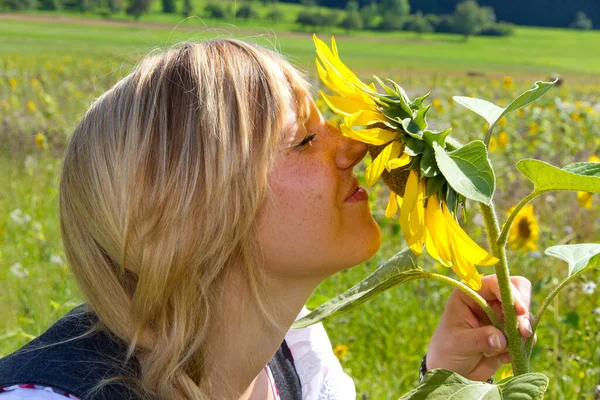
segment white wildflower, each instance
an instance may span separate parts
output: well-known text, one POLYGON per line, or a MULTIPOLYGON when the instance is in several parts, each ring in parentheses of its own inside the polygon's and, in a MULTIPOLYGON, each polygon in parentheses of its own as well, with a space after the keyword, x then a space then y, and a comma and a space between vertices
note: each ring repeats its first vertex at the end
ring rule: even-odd
POLYGON ((30 175, 33 175, 37 166, 37 160, 34 156, 28 155, 25 159, 24 163, 26 172, 30 175))
POLYGON ((15 222, 22 225, 30 221, 31 219, 30 215, 29 215, 25 213, 20 209, 14 209, 10 214, 10 218, 15 222))
POLYGON ((63 260, 62 259, 59 255, 54 255, 54 254, 50 256, 50 262, 52 263, 59 264, 63 264, 63 260))
POLYGON ((28 276, 29 275, 29 271, 23 267, 21 263, 14 263, 10 268, 10 272, 15 276, 20 278, 24 278, 28 276))
POLYGON ((600 316, 600 307, 598 307, 592 312, 595 314, 600 316))
POLYGON ((32 226, 36 232, 42 232, 43 228, 43 225, 41 223, 37 222, 33 222, 32 225, 32 226))
POLYGON ((531 257, 536 258, 541 258, 541 252, 537 251, 533 251, 529 253, 531 257))
POLYGON ((597 285, 595 282, 591 281, 584 284, 582 289, 583 293, 588 294, 593 294, 597 285))
POLYGON ((572 234, 574 231, 574 230, 571 226, 568 225, 563 228, 564 233, 570 235, 568 234, 572 234))

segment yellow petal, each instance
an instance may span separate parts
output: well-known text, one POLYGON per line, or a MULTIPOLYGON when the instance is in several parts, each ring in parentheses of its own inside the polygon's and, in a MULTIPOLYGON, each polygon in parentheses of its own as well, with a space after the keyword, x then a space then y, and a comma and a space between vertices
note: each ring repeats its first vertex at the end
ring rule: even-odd
POLYGON ((361 110, 350 116, 349 121, 353 121, 353 126, 366 126, 372 124, 377 123, 382 121, 384 117, 382 113, 375 111, 365 110, 361 110))
POLYGON ((410 215, 416 203, 417 199, 418 177, 417 173, 415 171, 411 171, 406 182, 405 191, 403 199, 403 203, 400 209, 400 223, 405 239, 410 246, 413 234, 411 231, 410 220, 410 215))
POLYGON ((450 250, 451 243, 448 236, 448 232, 437 194, 433 194, 428 200, 425 212, 425 223, 427 230, 426 235, 426 248, 429 254, 447 267, 451 267, 453 263, 450 250))
POLYGON ((372 105, 367 103, 360 97, 330 96, 325 94, 321 92, 322 97, 330 109, 335 113, 342 116, 347 117, 352 115, 360 111, 372 109, 372 105))
POLYGON ((340 129, 342 133, 346 136, 359 141, 369 144, 377 145, 381 145, 386 144, 395 139, 396 136, 394 132, 379 128, 363 129, 350 129, 345 123, 340 125, 340 129))
POLYGON ((450 235, 450 239, 453 243, 450 249, 454 262, 452 266, 453 271, 471 288, 474 290, 479 290, 482 286, 481 278, 483 275, 478 272, 475 265, 466 261, 462 255, 462 250, 456 246, 454 240, 455 238, 450 235))
POLYGON ((386 165, 386 170, 387 168, 388 172, 392 170, 393 169, 399 168, 408 165, 411 161, 412 159, 408 154, 404 153, 399 157, 393 158, 390 159, 386 165))
POLYGON ((496 264, 499 260, 483 249, 468 236, 451 214, 444 202, 442 204, 444 218, 448 227, 449 237, 453 239, 453 243, 457 245, 454 249, 455 253, 460 254, 469 262, 477 265, 488 266, 496 264))
POLYGON ((386 206, 385 214, 387 218, 392 218, 397 213, 398 207, 397 201, 396 198, 396 194, 392 191, 391 190, 387 208, 386 206))
POLYGON ((600 158, 594 155, 593 155, 589 157, 588 162, 600 163, 600 158))
POLYGON ((392 158, 397 157, 402 147, 401 143, 394 141, 392 143, 385 147, 375 159, 367 167, 365 173, 365 177, 367 186, 372 186, 377 180, 381 175, 389 159, 392 158))
POLYGON ((577 198, 579 203, 581 207, 588 209, 592 209, 592 193, 588 192, 579 191, 577 194, 577 198))

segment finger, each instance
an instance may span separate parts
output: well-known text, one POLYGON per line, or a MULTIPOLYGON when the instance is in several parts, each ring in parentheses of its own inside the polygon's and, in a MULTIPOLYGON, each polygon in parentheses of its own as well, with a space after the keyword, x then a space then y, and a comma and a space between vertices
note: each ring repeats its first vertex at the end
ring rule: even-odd
POLYGON ((505 353, 502 353, 497 356, 500 363, 501 362, 503 364, 510 364, 510 357, 508 352, 503 352, 505 353))
POLYGON ((490 357, 506 350, 507 342, 505 337, 500 330, 491 325, 487 325, 482 327, 468 330, 462 335, 461 334, 463 348, 469 350, 473 353, 480 353, 487 357, 490 357))
POLYGON ((530 320, 528 315, 524 315, 517 318, 518 322, 519 331, 522 337, 527 338, 534 334, 533 333, 530 320))
POLYGON ((520 276, 511 276, 511 282, 520 294, 523 302, 527 308, 529 308, 531 299, 532 287, 531 282, 527 278, 520 276))

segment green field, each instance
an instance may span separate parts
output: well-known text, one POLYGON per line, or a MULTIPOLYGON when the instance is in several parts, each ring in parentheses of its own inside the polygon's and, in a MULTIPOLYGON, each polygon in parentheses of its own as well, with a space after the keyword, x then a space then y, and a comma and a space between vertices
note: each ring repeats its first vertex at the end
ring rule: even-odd
MULTIPOLYGON (((0 13, 0 163, 0 282, 0 356, 8 354, 48 327, 81 299, 62 257, 57 215, 58 201, 57 183, 62 155, 67 138, 91 102, 130 70, 138 58, 152 49, 182 41, 234 35, 279 49, 309 75, 314 77, 314 47, 309 33, 282 31, 283 27, 258 29, 241 24, 226 31, 223 25, 205 27, 192 18, 177 27, 147 24, 167 21, 143 17, 140 24, 111 24, 96 20, 48 22, 48 13, 17 17, 0 13)), ((500 129, 507 133, 508 143, 490 151, 497 177, 496 205, 502 214, 528 192, 529 185, 513 166, 522 157, 538 158, 560 166, 600 154, 600 32, 519 28, 514 38, 472 38, 467 42, 453 35, 425 35, 419 39, 412 33, 336 35, 342 59, 362 76, 373 74, 396 79, 413 97, 431 90, 439 103, 429 118, 440 128, 453 125, 457 140, 481 139, 485 121, 451 103, 451 95, 474 95, 502 105, 539 80, 558 72, 565 77, 564 84, 551 90, 539 103, 526 109, 523 116, 512 115, 500 129), (510 76, 514 86, 505 85, 504 76, 510 76), (468 71, 481 73, 485 76, 467 76, 468 71)), ((347 345, 348 351, 341 363, 355 380, 359 399, 395 399, 418 384, 418 366, 451 289, 436 282, 416 281, 389 291, 353 311, 325 322, 333 345, 347 345)), ((582 290, 584 283, 600 282, 599 271, 587 274, 568 287, 550 307, 538 331, 539 340, 532 359, 532 368, 551 377, 548 399, 592 399, 600 379, 600 302, 597 291, 589 295, 582 290)), ((600 196, 596 195, 590 210, 578 206, 575 193, 553 193, 538 197, 533 203, 541 227, 537 253, 510 252, 512 273, 528 276, 534 285, 534 312, 546 293, 566 274, 566 266, 542 255, 545 248, 558 243, 600 242, 600 196)), ((404 246, 397 221, 386 220, 383 214, 388 190, 381 184, 370 190, 373 212, 385 235, 381 250, 372 260, 328 279, 318 288, 309 305, 316 305, 351 286, 404 246)), ((475 204, 471 204, 466 230, 482 244, 485 233, 475 204)), ((447 268, 431 263, 423 267, 447 274, 447 268)), ((324 39, 331 33, 318 33, 324 39)))

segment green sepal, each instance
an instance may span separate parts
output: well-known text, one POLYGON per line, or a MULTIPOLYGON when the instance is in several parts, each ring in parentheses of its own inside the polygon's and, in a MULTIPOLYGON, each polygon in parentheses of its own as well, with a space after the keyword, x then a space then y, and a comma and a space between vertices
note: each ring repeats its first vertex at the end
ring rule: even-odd
POLYGON ((405 151, 409 156, 414 157, 418 155, 423 153, 427 147, 428 147, 426 142, 422 140, 414 138, 415 137, 410 137, 406 143, 405 146, 405 151))
POLYGON ((405 132, 409 135, 417 139, 422 139, 423 137, 423 131, 419 125, 411 118, 406 118, 402 120, 402 125, 405 132))
MULTIPOLYGON (((439 192, 442 188, 446 182, 445 177, 441 174, 440 174, 428 179, 427 180, 426 197, 429 197, 435 193, 439 192)), ((439 196, 440 198, 445 199, 445 195, 441 195, 443 196, 439 196)))
POLYGON ((425 130, 427 127, 427 123, 425 119, 428 112, 431 106, 432 105, 427 106, 419 109, 414 119, 413 120, 415 124, 419 126, 421 130, 425 130))
POLYGON ((449 128, 443 131, 439 132, 438 132, 427 130, 426 129, 423 133, 423 138, 431 147, 433 142, 437 142, 441 147, 445 148, 446 139, 448 135, 452 130, 452 128, 449 128))
POLYGON ((409 165, 408 163, 407 169, 410 170, 420 171, 420 167, 422 155, 418 155, 414 157, 413 157, 410 163, 409 165))
POLYGON ((433 148, 428 145, 422 155, 420 165, 420 175, 422 176, 431 178, 440 174, 439 168, 437 166, 435 156, 435 152, 433 148))
POLYGON ((422 106, 423 101, 428 98, 431 94, 431 91, 426 94, 420 97, 415 98, 413 101, 413 103, 414 107, 421 108, 422 106))

